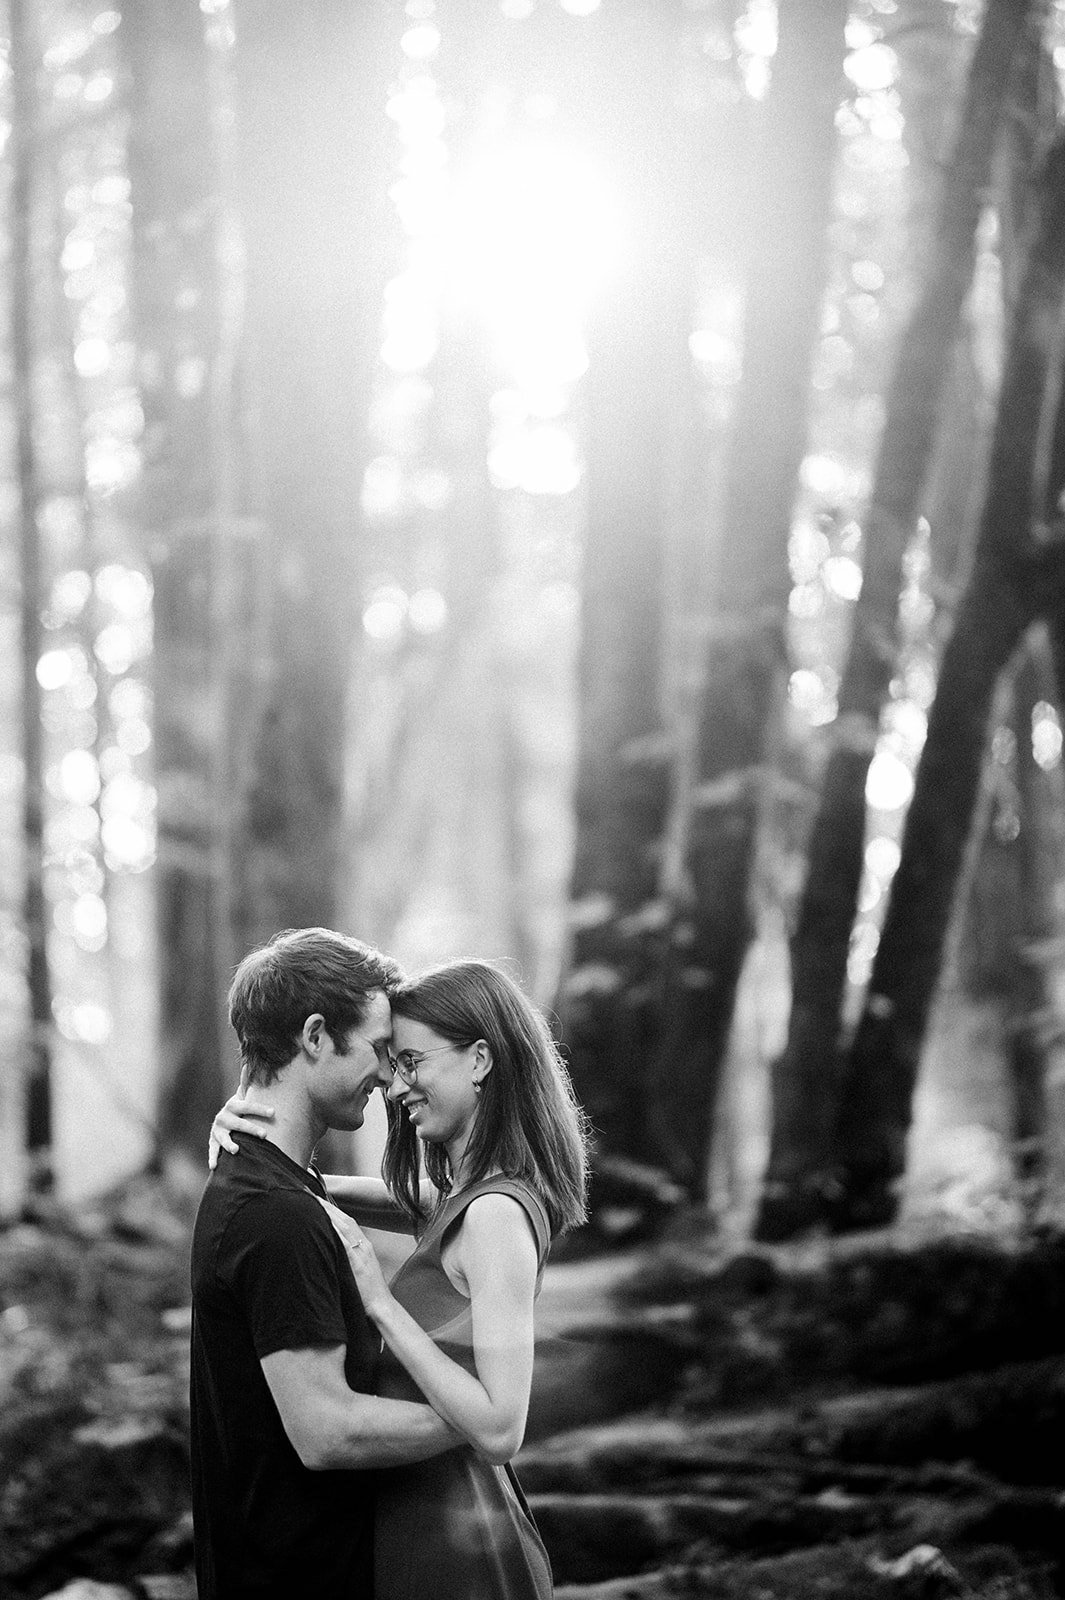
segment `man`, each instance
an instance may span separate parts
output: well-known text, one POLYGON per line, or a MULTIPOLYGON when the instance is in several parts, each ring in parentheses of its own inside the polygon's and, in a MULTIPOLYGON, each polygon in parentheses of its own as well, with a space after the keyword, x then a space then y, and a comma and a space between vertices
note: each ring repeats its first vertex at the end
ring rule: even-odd
POLYGON ((353 939, 322 928, 282 932, 240 964, 229 993, 229 1012, 250 1082, 270 1088, 275 1114, 262 1139, 245 1140, 239 1159, 223 1156, 209 1180, 199 1207, 192 1247, 191 1445, 197 1582, 201 1600, 370 1600, 372 1593, 372 1505, 366 1469, 426 1459, 459 1441, 429 1406, 375 1397, 369 1392, 378 1342, 363 1311, 341 1244, 315 1195, 326 1195, 311 1154, 327 1128, 357 1129, 372 1089, 391 1080, 387 1054, 391 1033, 389 997, 401 975, 395 962, 353 939))

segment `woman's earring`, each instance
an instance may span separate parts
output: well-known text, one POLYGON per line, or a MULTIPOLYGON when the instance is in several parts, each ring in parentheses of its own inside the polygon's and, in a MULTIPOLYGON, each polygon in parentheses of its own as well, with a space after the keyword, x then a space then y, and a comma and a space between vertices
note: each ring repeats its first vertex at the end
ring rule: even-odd
POLYGON ((477 1081, 473 1083, 473 1089, 475 1094, 481 1094, 481 1083, 477 1081))

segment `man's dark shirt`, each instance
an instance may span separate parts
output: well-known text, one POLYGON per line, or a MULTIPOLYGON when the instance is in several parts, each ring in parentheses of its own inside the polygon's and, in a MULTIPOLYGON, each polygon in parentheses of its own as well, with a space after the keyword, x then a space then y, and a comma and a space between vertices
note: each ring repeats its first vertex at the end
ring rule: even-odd
POLYGON ((311 1471, 302 1464, 286 1434, 259 1362, 275 1350, 346 1345, 345 1375, 352 1390, 370 1391, 377 1344, 336 1234, 308 1187, 324 1192, 321 1181, 269 1142, 245 1137, 238 1156, 222 1154, 201 1199, 192 1245, 191 1450, 197 1581, 201 1600, 369 1600, 372 1593, 372 1507, 369 1476, 353 1470, 311 1471))

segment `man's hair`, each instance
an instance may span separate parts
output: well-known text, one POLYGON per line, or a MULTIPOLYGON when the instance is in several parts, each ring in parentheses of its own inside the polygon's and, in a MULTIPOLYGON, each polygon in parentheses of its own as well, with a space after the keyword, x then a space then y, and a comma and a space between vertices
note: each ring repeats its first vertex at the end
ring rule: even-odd
MULTIPOLYGON (((574 1095, 570 1077, 543 1015, 508 975, 489 961, 461 960, 438 967, 401 986, 392 997, 392 1015, 423 1023, 442 1038, 464 1047, 483 1039, 491 1050, 493 1067, 484 1079, 476 1119, 465 1157, 465 1181, 472 1182, 494 1171, 526 1180, 543 1200, 554 1234, 580 1224, 586 1217, 588 1122, 574 1095)), ((382 1171, 389 1188, 416 1225, 425 1218, 419 1195, 419 1150, 414 1130, 397 1106, 388 1101, 389 1127, 382 1171)), ((424 1148, 425 1170, 438 1190, 446 1194, 454 1182, 444 1145, 427 1142, 424 1148)))
POLYGON ((350 936, 323 927, 280 931, 264 946, 247 955, 237 969, 228 994, 229 1018, 240 1043, 241 1059, 252 1081, 263 1086, 271 1084, 297 1053, 304 1023, 311 1014, 320 1013, 335 1048, 342 1053, 346 1051, 346 1035, 365 1018, 368 998, 379 990, 390 996, 403 979, 397 962, 350 936))

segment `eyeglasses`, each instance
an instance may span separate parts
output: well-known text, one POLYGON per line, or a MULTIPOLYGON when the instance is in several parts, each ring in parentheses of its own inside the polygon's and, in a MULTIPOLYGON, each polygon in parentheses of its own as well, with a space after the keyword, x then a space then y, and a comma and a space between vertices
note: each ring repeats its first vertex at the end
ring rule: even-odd
POLYGON ((460 1049, 465 1047, 455 1044, 451 1044, 416 1053, 407 1049, 396 1054, 388 1053, 388 1061, 393 1075, 397 1074, 409 1086, 415 1086, 417 1082, 417 1070, 422 1061, 432 1055, 460 1049))

